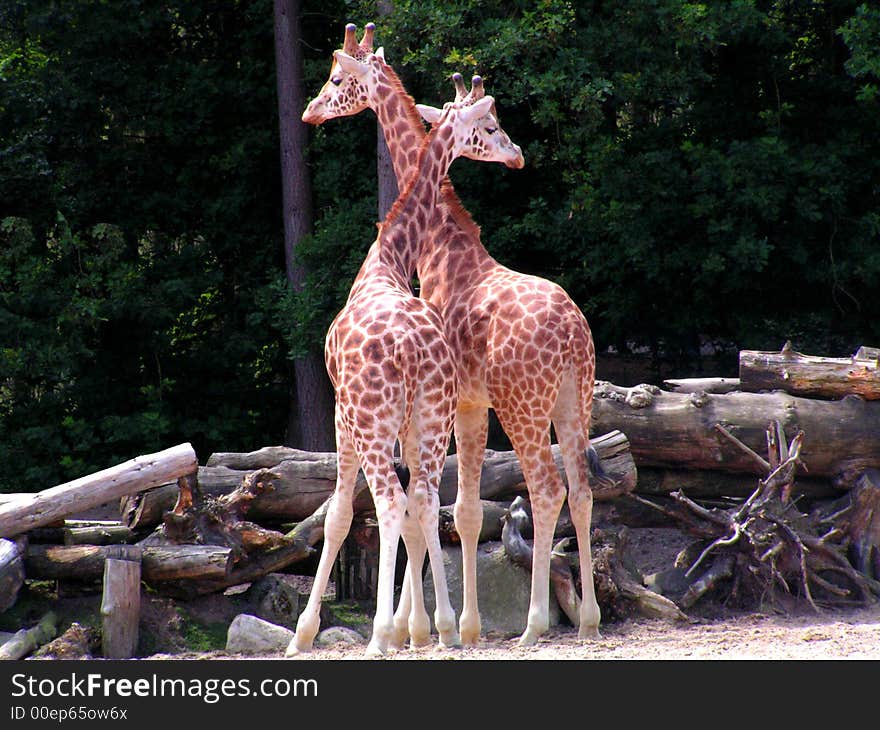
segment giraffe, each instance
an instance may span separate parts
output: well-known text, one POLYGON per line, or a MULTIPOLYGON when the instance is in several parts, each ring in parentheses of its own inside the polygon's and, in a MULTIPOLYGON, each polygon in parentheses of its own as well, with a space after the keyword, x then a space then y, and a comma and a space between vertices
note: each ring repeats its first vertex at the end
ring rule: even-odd
MULTIPOLYGON (((433 131, 422 140, 415 161, 416 172, 379 227, 379 232, 353 284, 347 302, 329 328, 325 345, 326 368, 336 391, 337 483, 325 520, 323 548, 312 591, 287 652, 289 656, 310 649, 319 626, 320 603, 333 562, 352 520, 352 494, 358 467, 363 470, 374 501, 380 533, 380 547, 376 610, 368 654, 383 654, 388 650, 393 629, 394 566, 399 539, 409 523, 411 535, 418 531, 423 554, 409 556, 413 566, 410 582, 418 581, 418 590, 409 589, 419 604, 421 595, 421 561, 427 548, 438 598, 435 620, 443 644, 459 643, 444 574, 438 531, 439 502, 438 487, 452 428, 457 391, 456 371, 437 307, 411 294, 410 285, 422 240, 429 236, 442 183, 453 160, 460 156, 522 167, 522 152, 499 127, 491 113, 495 100, 486 97, 447 103, 442 110, 426 109, 436 123, 433 131), (395 440, 400 442, 403 458, 412 475, 405 495, 392 464, 395 440)), ((409 616, 414 645, 429 639, 430 625, 422 602, 409 616)), ((362 63, 340 51, 335 61, 350 73, 362 73, 362 63)))
MULTIPOLYGON (((567 491, 550 452, 551 423, 560 443, 568 485, 567 497, 578 544, 583 597, 579 611, 578 639, 599 638, 600 611, 595 597, 590 546, 590 527, 593 501, 589 467, 595 467, 594 477, 603 478, 595 451, 590 447, 589 432, 595 374, 595 349, 590 329, 582 312, 561 287, 545 279, 514 271, 498 263, 482 245, 480 229, 460 203, 448 179, 443 186, 437 214, 442 218, 422 245, 416 268, 421 287, 420 296, 438 306, 456 365, 459 391, 454 426, 458 463, 458 489, 453 518, 462 543, 463 607, 459 622, 460 641, 469 646, 478 643, 481 629, 476 590, 476 547, 482 519, 478 484, 488 435, 488 408, 493 408, 521 463, 531 501, 534 526, 534 545, 529 612, 519 645, 532 645, 549 626, 549 567, 553 533, 567 491)), ((415 113, 414 104, 380 48, 373 52, 374 24, 370 23, 358 44, 354 24, 346 25, 344 52, 357 58, 366 71, 356 74, 334 61, 328 81, 308 106, 302 120, 315 124, 372 108, 384 133, 399 183, 415 175, 416 150, 426 131, 415 113)), ((403 617, 409 608, 411 582, 405 582, 396 622, 395 642, 403 641, 403 617)), ((475 84, 466 98, 472 103, 484 97, 482 85, 475 84)), ((464 84, 456 79, 459 101, 465 98, 464 84)))

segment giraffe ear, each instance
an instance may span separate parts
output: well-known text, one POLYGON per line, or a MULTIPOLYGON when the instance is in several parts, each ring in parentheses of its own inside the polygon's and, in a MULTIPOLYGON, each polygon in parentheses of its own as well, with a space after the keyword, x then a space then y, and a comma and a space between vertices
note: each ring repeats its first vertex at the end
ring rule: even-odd
POLYGON ((342 51, 336 50, 333 55, 335 59, 344 71, 358 77, 364 76, 368 70, 368 66, 342 51))
POLYGON ((385 56, 384 47, 380 47, 375 51, 374 55, 380 58, 384 61, 385 61, 385 56))
POLYGON ((431 124, 435 124, 440 118, 442 114, 442 110, 428 105, 416 104, 417 109, 424 120, 431 124))
POLYGON ((491 110, 495 99, 491 96, 484 96, 472 105, 463 109, 463 119, 466 123, 470 123, 488 114, 491 110))

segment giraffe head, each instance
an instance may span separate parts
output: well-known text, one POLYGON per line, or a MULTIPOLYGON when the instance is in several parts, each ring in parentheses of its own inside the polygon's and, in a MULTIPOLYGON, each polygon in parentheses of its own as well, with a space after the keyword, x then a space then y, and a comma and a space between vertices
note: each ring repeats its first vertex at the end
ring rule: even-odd
POLYGON ((499 124, 493 97, 485 95, 482 78, 478 76, 473 76, 471 92, 467 91, 460 74, 453 74, 453 80, 457 91, 455 101, 448 103, 441 109, 425 105, 417 105, 417 109, 424 119, 438 129, 448 127, 453 135, 453 157, 462 156, 477 160, 502 162, 508 167, 518 169, 524 167, 524 158, 520 147, 512 142, 499 124))
POLYGON ((332 53, 334 58, 329 78, 318 94, 308 105, 302 116, 304 122, 317 125, 331 118, 358 114, 370 105, 371 90, 377 87, 379 78, 379 61, 385 61, 383 48, 373 51, 373 40, 375 26, 372 22, 366 25, 362 40, 358 43, 355 36, 356 26, 350 23, 346 27, 343 48, 332 53))

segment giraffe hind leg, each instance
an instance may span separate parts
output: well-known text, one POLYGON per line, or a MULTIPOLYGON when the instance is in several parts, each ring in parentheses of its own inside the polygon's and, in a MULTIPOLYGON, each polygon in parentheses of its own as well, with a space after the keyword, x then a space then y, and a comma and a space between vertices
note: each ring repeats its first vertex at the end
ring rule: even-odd
POLYGON ((582 598, 579 610, 579 640, 599 638, 600 610, 596 599, 592 563, 590 534, 592 514, 593 498, 589 480, 588 455, 592 447, 585 447, 584 438, 579 418, 562 413, 558 409, 553 423, 560 443, 568 484, 568 499, 570 514, 576 533, 582 589, 582 598))
POLYGON ((337 437, 337 484, 325 517, 323 546, 315 578, 306 607, 298 618, 296 632, 286 651, 288 657, 310 650, 320 625, 320 606, 336 557, 343 542, 349 531, 353 515, 352 495, 359 467, 356 455, 351 442, 343 437, 337 437))

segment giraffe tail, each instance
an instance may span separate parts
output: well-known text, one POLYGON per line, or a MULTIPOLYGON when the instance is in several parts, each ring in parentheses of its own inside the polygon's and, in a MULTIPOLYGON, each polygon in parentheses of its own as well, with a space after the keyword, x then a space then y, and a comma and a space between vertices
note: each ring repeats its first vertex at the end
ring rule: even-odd
POLYGON ((587 456, 590 474, 590 481, 592 485, 606 488, 610 488, 615 485, 615 481, 608 472, 604 469, 597 451, 591 443, 587 448, 587 456))
POLYGON ((398 439, 400 446, 400 464, 395 467, 404 489, 408 484, 410 477, 410 470, 406 458, 406 446, 412 425, 415 401, 419 383, 419 350, 406 340, 396 343, 394 353, 394 361, 395 365, 401 373, 404 387, 404 407, 403 418, 398 433, 398 439))
POLYGON ((591 485, 606 488, 611 487, 616 483, 604 468, 597 451, 590 441, 589 434, 591 422, 595 372, 595 359, 591 333, 585 319, 579 317, 576 329, 570 336, 570 351, 578 382, 578 396, 580 415, 584 438, 587 445, 586 452, 591 485))

